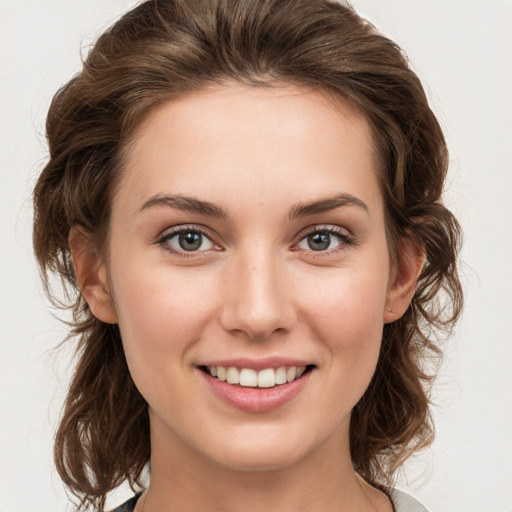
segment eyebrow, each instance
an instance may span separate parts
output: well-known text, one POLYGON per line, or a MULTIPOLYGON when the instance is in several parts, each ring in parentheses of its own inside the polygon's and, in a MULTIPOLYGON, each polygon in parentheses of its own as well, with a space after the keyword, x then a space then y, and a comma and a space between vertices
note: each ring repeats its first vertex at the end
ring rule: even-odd
POLYGON ((358 198, 350 194, 342 193, 330 198, 325 199, 308 203, 298 203, 292 206, 289 213, 289 219, 292 220, 298 218, 326 212, 333 210, 340 207, 353 206, 363 209, 366 213, 370 213, 366 204, 358 198))
POLYGON ((227 212, 221 207, 207 201, 197 199, 192 197, 180 195, 167 195, 157 194, 145 201, 138 211, 140 212, 154 207, 161 206, 171 207, 175 209, 222 219, 226 219, 228 216, 227 212))
MULTIPOLYGON (((183 211, 199 214, 221 219, 226 219, 230 216, 223 208, 208 201, 182 195, 170 195, 156 194, 145 201, 138 211, 140 212, 151 208, 160 206, 169 207, 183 211)), ((343 193, 332 197, 308 203, 298 203, 292 206, 287 217, 291 220, 298 218, 327 212, 341 207, 354 206, 360 208, 369 213, 367 205, 362 201, 353 195, 343 193)))

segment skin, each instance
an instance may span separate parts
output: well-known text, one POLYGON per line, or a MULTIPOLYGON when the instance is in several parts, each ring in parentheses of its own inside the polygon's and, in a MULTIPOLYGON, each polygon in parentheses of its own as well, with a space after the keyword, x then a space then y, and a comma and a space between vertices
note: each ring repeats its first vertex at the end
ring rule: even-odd
POLYGON ((400 317, 409 305, 420 268, 420 257, 406 258, 399 271, 391 266, 385 232, 383 199, 377 178, 378 168, 367 121, 341 101, 291 86, 262 89, 226 83, 160 106, 139 128, 113 201, 106 262, 83 232, 73 228, 70 239, 76 272, 92 311, 102 321, 119 324, 129 369, 137 386, 149 404, 152 449, 151 485, 138 505, 138 510, 166 512, 177 511, 392 511, 388 497, 356 476, 351 464, 349 446, 350 412, 366 390, 377 364, 383 325, 400 317), (242 411, 218 399, 205 384, 197 365, 207 360, 241 357, 259 358, 276 355, 298 357, 316 365, 304 389, 282 408, 262 413, 242 411), (178 209, 157 199, 178 195, 209 202, 223 210, 224 218, 178 209), (326 211, 289 218, 296 207, 342 195, 353 197, 362 204, 346 204, 326 211), (199 251, 181 250, 176 237, 168 239, 178 226, 207 233, 199 251), (312 251, 307 235, 335 228, 327 250, 312 251))

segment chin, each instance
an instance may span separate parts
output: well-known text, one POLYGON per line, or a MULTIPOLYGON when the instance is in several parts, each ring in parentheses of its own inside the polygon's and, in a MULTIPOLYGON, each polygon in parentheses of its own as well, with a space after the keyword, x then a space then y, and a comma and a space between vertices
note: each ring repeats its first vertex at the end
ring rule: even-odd
POLYGON ((314 451, 316 444, 313 439, 305 439, 304 436, 294 435, 289 432, 285 434, 276 432, 250 432, 245 432, 238 436, 232 436, 225 440, 225 444, 220 441, 216 446, 215 454, 210 450, 210 458, 226 469, 242 472, 256 472, 277 471, 291 467, 307 456, 308 452, 314 451))
POLYGON ((270 450, 261 449, 257 450, 232 450, 228 453, 225 453, 215 459, 217 463, 226 469, 238 472, 268 472, 277 471, 289 468, 295 464, 302 458, 303 454, 296 451, 270 450))

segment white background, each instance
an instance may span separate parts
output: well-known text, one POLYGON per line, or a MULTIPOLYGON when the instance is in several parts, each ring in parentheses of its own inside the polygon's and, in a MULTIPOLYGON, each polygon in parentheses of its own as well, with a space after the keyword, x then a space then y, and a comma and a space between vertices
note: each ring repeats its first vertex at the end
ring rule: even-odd
MULTIPOLYGON (((451 151, 451 172, 445 199, 459 217, 465 230, 463 279, 467 298, 466 312, 447 353, 434 395, 437 436, 434 446, 409 464, 399 486, 417 497, 433 512, 512 512, 512 503, 512 232, 510 207, 512 195, 512 0, 353 0, 354 7, 406 50, 414 67, 426 85, 431 102, 445 130, 451 151)), ((63 352, 53 352, 65 329, 52 317, 42 295, 31 250, 31 187, 45 160, 44 119, 53 92, 79 70, 79 49, 86 46, 112 21, 136 2, 127 0, 0 0, 0 459, 0 512, 65 511, 67 499, 51 464, 52 437, 69 372, 63 352)))

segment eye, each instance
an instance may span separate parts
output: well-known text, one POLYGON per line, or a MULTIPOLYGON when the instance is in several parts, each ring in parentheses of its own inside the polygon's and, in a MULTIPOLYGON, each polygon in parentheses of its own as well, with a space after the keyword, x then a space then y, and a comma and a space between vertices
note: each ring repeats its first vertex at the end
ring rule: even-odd
POLYGON ((338 249, 341 245, 348 245, 352 243, 350 236, 340 228, 331 227, 331 228, 318 229, 309 233, 299 241, 296 248, 303 250, 319 252, 324 251, 329 251, 338 249))
POLYGON ((218 248, 207 235, 198 229, 186 228, 181 228, 165 234, 165 235, 158 240, 158 244, 170 252, 175 253, 183 253, 202 252, 218 248))

